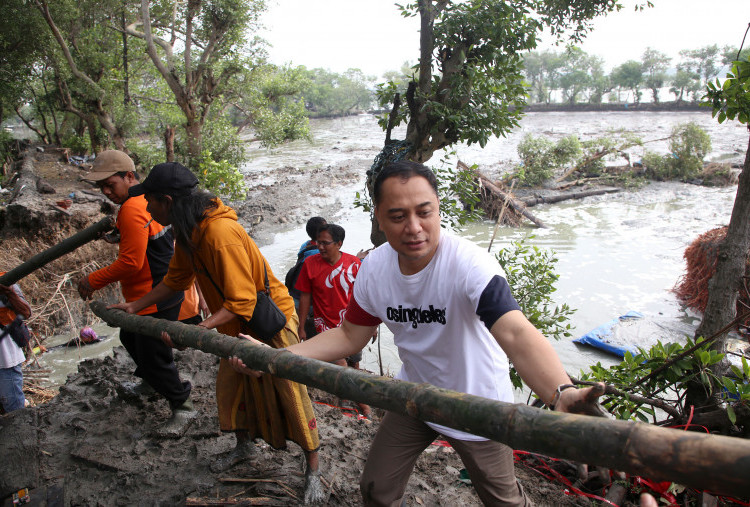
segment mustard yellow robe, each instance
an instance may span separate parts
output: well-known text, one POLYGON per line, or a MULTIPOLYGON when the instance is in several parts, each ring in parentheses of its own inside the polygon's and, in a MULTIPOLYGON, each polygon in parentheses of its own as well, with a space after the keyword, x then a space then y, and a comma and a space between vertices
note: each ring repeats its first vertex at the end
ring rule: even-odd
MULTIPOLYGON (((218 209, 210 210, 193 233, 192 240, 197 246, 196 255, 194 259, 178 245, 163 281, 166 286, 177 291, 189 288, 196 277, 212 314, 222 307, 248 320, 253 316, 257 291, 264 290, 264 262, 267 271, 272 299, 287 317, 287 325, 272 339, 271 346, 281 348, 300 342, 297 334, 298 322, 293 301, 286 288, 275 276, 256 245, 237 221, 236 213, 217 199, 218 209)), ((320 447, 316 420, 306 386, 267 374, 258 379, 235 372, 225 359, 221 359, 216 385, 220 429, 224 431, 247 430, 252 438, 260 437, 277 449, 286 447, 286 440, 294 441, 305 450, 311 451, 320 447)), ((240 321, 234 320, 217 328, 220 333, 236 337, 240 331, 240 321)))

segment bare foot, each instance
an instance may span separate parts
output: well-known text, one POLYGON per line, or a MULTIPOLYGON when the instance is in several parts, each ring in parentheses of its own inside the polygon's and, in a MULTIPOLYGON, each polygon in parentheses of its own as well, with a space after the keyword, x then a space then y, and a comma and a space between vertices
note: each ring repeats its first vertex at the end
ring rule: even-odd
POLYGON ((325 497, 319 471, 312 471, 308 469, 305 476, 304 499, 304 505, 316 504, 320 504, 325 501, 325 497))

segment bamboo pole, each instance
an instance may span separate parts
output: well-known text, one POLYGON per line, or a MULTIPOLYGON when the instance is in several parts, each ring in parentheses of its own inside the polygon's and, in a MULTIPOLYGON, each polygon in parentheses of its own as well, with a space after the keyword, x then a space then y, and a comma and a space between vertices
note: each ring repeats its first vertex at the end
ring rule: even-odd
POLYGON ((249 367, 321 389, 339 396, 496 440, 513 448, 610 468, 662 481, 671 481, 686 486, 739 497, 750 497, 750 442, 744 439, 674 430, 641 423, 546 411, 521 404, 510 404, 439 388, 428 384, 417 384, 374 375, 295 355, 284 350, 254 345, 250 342, 185 324, 128 314, 118 310, 108 310, 103 302, 95 301, 90 305, 94 313, 110 325, 155 337, 167 330, 176 345, 191 347, 223 357, 238 356, 249 367))
POLYGON ((97 239, 103 233, 113 228, 114 224, 114 220, 112 216, 107 216, 96 223, 76 233, 72 236, 35 255, 31 258, 15 268, 0 276, 0 284, 10 286, 39 268, 93 240, 97 239))

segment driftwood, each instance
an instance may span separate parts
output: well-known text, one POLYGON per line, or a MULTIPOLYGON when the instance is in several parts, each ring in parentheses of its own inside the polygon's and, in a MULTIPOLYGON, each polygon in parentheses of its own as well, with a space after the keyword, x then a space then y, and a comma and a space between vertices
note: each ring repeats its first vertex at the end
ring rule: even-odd
POLYGON ((37 254, 25 262, 0 277, 0 284, 10 286, 34 271, 42 267, 52 261, 74 250, 87 243, 100 237, 101 234, 112 229, 114 225, 114 218, 111 216, 107 216, 94 224, 78 232, 72 236, 49 248, 37 254))
POLYGON ((479 184, 490 191, 493 196, 506 203, 518 213, 522 215, 541 228, 546 228, 547 226, 542 221, 526 210, 526 206, 513 197, 509 194, 502 190, 484 175, 478 171, 474 171, 479 184))
POLYGON ((607 187, 609 188, 604 188, 584 190, 574 190, 546 196, 538 195, 527 196, 517 199, 528 207, 532 207, 539 204, 550 204, 572 199, 578 199, 586 197, 606 194, 619 192, 621 189, 613 187, 607 187))
POLYGON ((342 397, 465 431, 504 443, 513 448, 610 468, 663 481, 671 481, 687 486, 740 497, 750 496, 750 442, 744 439, 674 430, 641 423, 546 411, 521 404, 504 403, 422 384, 401 381, 298 356, 284 350, 255 345, 251 342, 180 323, 133 315, 117 310, 108 310, 102 302, 94 301, 90 305, 95 314, 111 325, 157 338, 166 330, 176 345, 191 347, 222 357, 238 356, 250 367, 330 392, 342 397))

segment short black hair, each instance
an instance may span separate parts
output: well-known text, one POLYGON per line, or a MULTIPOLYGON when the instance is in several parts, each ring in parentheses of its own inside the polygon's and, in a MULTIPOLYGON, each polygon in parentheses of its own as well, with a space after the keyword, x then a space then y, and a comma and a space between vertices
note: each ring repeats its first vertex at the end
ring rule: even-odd
POLYGON ((345 232, 344 228, 336 224, 327 223, 320 226, 317 231, 316 239, 323 232, 329 232, 333 241, 337 243, 343 243, 345 236, 345 232))
POLYGON ((416 162, 406 160, 402 160, 385 166, 376 177, 373 188, 373 201, 376 207, 382 198, 382 187, 383 183, 387 178, 394 177, 399 177, 406 181, 413 176, 420 176, 426 179, 433 189, 437 196, 438 192, 437 178, 431 169, 424 165, 416 162))
POLYGON ((317 237, 317 234, 319 227, 327 223, 323 217, 316 216, 311 218, 307 222, 306 227, 306 231, 311 240, 315 241, 317 237))
POLYGON ((132 172, 136 181, 140 181, 140 177, 137 171, 121 171, 120 171, 114 174, 124 179, 127 175, 130 172, 132 172))

